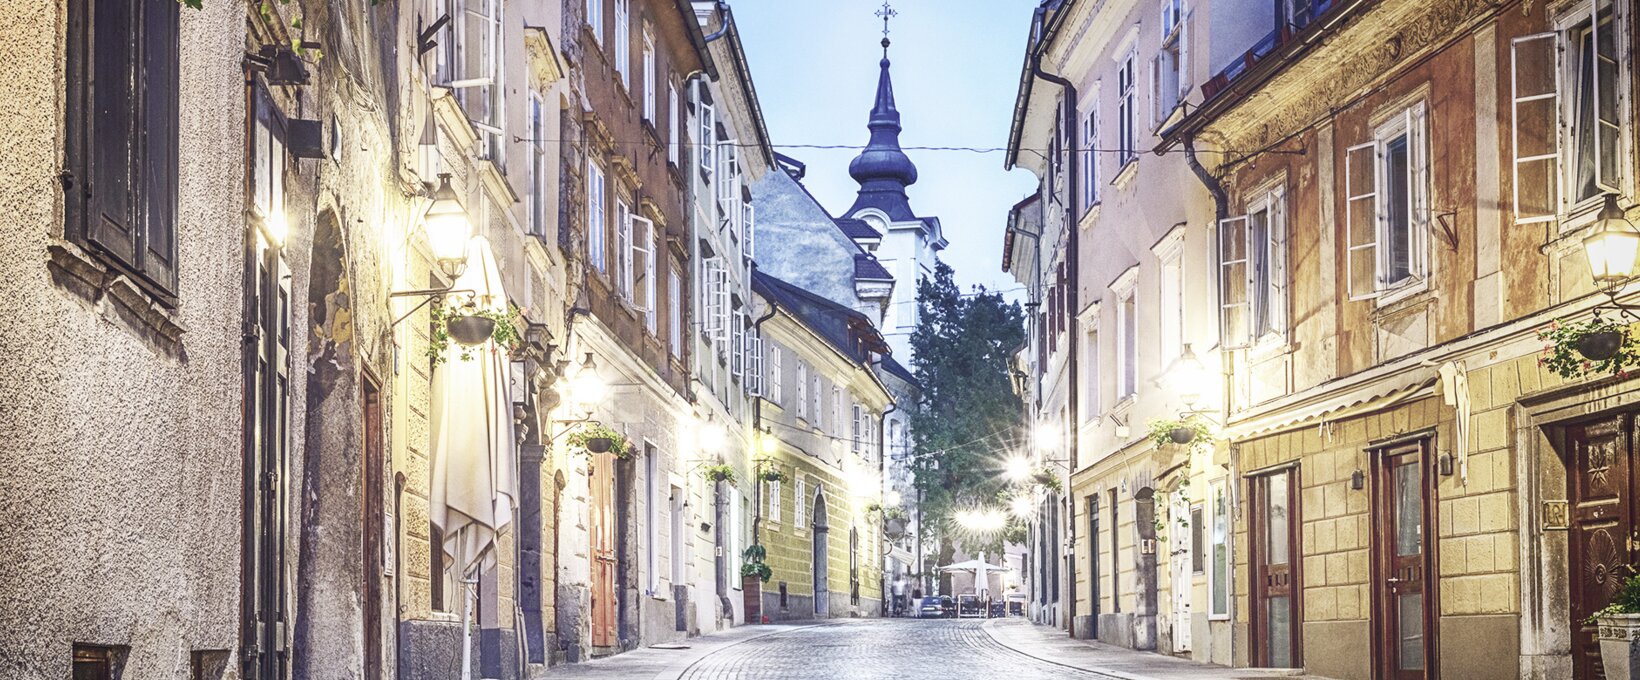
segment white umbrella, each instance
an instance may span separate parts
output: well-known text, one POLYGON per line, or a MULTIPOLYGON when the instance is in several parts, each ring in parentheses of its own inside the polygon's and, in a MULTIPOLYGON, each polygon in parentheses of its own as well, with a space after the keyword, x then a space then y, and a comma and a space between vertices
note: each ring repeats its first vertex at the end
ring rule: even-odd
MULTIPOLYGON (((440 529, 443 538, 442 549, 467 583, 474 583, 482 570, 495 566, 495 536, 511 522, 517 495, 517 470, 510 397, 507 387, 508 357, 490 340, 470 350, 471 360, 461 359, 462 348, 452 342, 443 361, 434 372, 431 441, 432 470, 430 496, 431 522, 440 529)), ((455 282, 455 291, 472 291, 472 301, 481 309, 506 313, 509 305, 494 256, 486 239, 475 236, 468 246, 468 268, 455 282)), ((465 597, 463 635, 469 635, 470 597, 465 597)), ((469 298, 467 293, 454 293, 448 303, 463 306, 469 298)), ((470 643, 463 645, 463 678, 468 674, 470 643)))
POLYGON ((982 554, 980 559, 974 560, 969 560, 939 567, 942 571, 967 571, 975 573, 975 587, 976 593, 989 593, 988 571, 1008 571, 1009 567, 993 565, 985 562, 982 554))

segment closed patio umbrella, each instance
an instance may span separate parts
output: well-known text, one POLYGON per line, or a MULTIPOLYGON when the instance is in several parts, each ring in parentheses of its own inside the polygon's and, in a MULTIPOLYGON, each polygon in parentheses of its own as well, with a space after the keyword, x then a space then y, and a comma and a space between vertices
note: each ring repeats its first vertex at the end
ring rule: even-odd
MULTIPOLYGON (((504 350, 488 340, 470 349, 471 359, 462 360, 463 348, 452 342, 434 373, 432 397, 430 520, 442 533, 442 550, 465 584, 475 583, 480 571, 495 566, 495 537, 510 523, 517 496, 517 468, 511 402, 507 386, 509 360, 504 350)), ((482 309, 504 313, 510 308, 488 240, 475 236, 468 245, 468 267, 455 283, 453 291, 446 304, 459 308, 470 300, 482 309)), ((463 633, 468 636, 472 604, 464 586, 463 633)), ((469 677, 470 643, 463 645, 463 677, 469 677)))

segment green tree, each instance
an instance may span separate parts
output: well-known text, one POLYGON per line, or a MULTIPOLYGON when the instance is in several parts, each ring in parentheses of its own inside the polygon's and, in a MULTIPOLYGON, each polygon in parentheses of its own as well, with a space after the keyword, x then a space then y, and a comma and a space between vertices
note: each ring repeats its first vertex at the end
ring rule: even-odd
POLYGON ((1005 535, 1019 535, 1017 525, 1006 531, 977 534, 955 524, 955 512, 978 507, 1002 509, 1007 486, 1002 463, 1022 438, 1022 404, 1011 383, 1011 360, 1025 344, 1024 316, 1019 306, 982 287, 964 295, 954 282, 952 268, 940 262, 933 276, 918 283, 919 326, 912 336, 913 370, 922 388, 922 398, 910 415, 916 456, 913 468, 922 495, 923 531, 938 531, 940 561, 948 561, 957 546, 970 553, 999 552, 1005 535))

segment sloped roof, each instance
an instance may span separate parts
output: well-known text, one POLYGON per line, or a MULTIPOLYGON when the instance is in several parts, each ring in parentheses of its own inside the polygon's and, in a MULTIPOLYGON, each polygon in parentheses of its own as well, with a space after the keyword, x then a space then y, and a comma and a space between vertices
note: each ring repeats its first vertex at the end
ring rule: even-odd
POLYGON ((893 277, 874 256, 864 253, 859 253, 854 255, 854 276, 855 280, 874 281, 894 281, 893 277))
POLYGON ((868 360, 867 351, 885 354, 890 350, 885 340, 866 315, 758 270, 753 269, 753 290, 777 306, 786 310, 843 354, 864 365, 868 360))

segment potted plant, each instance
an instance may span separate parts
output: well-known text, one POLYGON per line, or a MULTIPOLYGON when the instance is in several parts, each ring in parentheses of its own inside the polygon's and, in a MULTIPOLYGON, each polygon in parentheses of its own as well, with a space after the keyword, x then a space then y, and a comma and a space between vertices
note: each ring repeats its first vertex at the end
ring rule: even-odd
POLYGON ((733 483, 736 479, 734 468, 726 464, 713 464, 703 468, 702 473, 707 479, 713 482, 726 482, 733 483))
POLYGON ((765 561, 767 554, 765 548, 759 544, 752 544, 743 551, 743 563, 741 567, 743 599, 746 621, 752 623, 761 621, 761 585, 772 577, 772 570, 765 561))
POLYGON ((1626 322, 1605 319, 1598 314, 1589 320, 1574 322, 1552 321, 1550 326, 1539 332, 1539 338, 1546 342, 1538 363, 1564 378, 1575 379, 1605 373, 1626 377, 1628 369, 1640 364, 1640 344, 1630 332, 1626 322))
POLYGON ((1148 422, 1148 437, 1157 447, 1171 445, 1188 445, 1199 440, 1204 441, 1212 435, 1209 424, 1203 420, 1194 416, 1188 416, 1180 419, 1153 419, 1148 422))
POLYGON ((506 313, 478 307, 474 301, 469 300, 463 304, 457 305, 434 304, 430 309, 431 327, 427 355, 436 364, 444 362, 452 339, 460 349, 459 358, 463 361, 473 360, 475 350, 487 340, 493 341, 496 346, 510 354, 520 346, 522 337, 518 329, 522 310, 510 304, 506 313))
POLYGON ((1034 482, 1055 493, 1061 493, 1063 490, 1063 483, 1059 476, 1050 468, 1045 467, 1036 471, 1031 475, 1034 482))
POLYGON ((770 482, 780 482, 785 483, 789 481, 788 476, 778 468, 772 467, 764 469, 759 476, 763 481, 770 482))
POLYGON ((566 441, 569 446, 592 454, 614 453, 616 457, 623 460, 632 458, 636 452, 636 446, 626 437, 603 423, 592 421, 583 424, 568 436, 566 441))
POLYGON ((1590 622, 1597 624, 1601 658, 1606 678, 1613 680, 1622 679, 1635 680, 1640 678, 1640 574, 1632 574, 1625 578, 1607 606, 1597 611, 1590 618, 1590 622))

